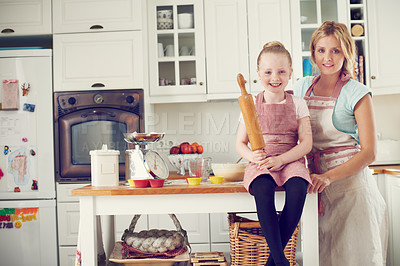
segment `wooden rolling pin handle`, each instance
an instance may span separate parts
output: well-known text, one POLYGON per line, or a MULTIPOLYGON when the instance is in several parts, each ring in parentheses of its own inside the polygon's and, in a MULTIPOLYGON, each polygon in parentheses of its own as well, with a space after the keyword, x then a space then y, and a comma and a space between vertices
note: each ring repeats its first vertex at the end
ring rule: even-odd
POLYGON ((248 95, 247 90, 246 92, 245 81, 243 75, 239 73, 237 76, 237 81, 241 90, 241 94, 244 95, 248 95))

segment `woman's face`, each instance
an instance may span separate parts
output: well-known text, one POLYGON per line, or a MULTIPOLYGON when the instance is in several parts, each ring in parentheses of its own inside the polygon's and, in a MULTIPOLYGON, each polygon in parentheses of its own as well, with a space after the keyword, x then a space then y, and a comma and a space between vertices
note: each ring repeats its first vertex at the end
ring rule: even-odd
POLYGON ((288 58, 284 55, 271 53, 264 53, 261 57, 258 68, 258 74, 264 89, 274 93, 283 91, 287 85, 291 77, 292 72, 292 68, 290 66, 288 58))
POLYGON ((320 39, 316 44, 314 54, 316 63, 319 70, 322 75, 328 75, 335 74, 341 70, 344 62, 344 55, 339 42, 334 35, 330 35, 320 39))

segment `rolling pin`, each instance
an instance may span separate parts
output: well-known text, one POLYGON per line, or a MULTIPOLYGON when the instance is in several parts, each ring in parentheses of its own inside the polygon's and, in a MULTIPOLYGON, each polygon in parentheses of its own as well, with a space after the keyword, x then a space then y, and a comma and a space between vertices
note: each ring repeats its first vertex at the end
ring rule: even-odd
POLYGON ((240 72, 237 76, 237 80, 241 91, 241 95, 238 99, 243 116, 250 144, 253 151, 264 148, 265 144, 264 140, 258 119, 253 98, 253 96, 246 91, 244 78, 240 72))

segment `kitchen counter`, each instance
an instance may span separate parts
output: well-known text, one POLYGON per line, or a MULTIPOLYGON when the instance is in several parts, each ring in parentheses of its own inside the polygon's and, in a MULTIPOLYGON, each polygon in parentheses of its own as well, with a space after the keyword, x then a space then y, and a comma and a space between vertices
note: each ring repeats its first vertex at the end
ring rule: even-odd
MULTIPOLYGON (((252 212, 256 211, 254 199, 244 188, 242 182, 224 182, 220 184, 212 184, 208 181, 195 186, 188 185, 183 178, 177 179, 172 178, 161 188, 132 188, 121 183, 118 187, 93 187, 89 185, 71 191, 72 196, 80 196, 81 242, 81 252, 83 265, 97 265, 97 234, 96 215, 122 215, 145 214, 192 213, 215 213, 238 212, 252 212)), ((306 200, 302 217, 303 253, 303 261, 306 266, 319 265, 318 246, 318 221, 317 194, 308 194, 306 200)), ((277 209, 282 209, 285 199, 285 192, 278 189, 275 196, 277 209)), ((112 235, 108 239, 115 239, 112 235)))
POLYGON ((377 166, 369 166, 370 171, 371 170, 373 174, 385 174, 400 175, 400 165, 381 165, 377 166))

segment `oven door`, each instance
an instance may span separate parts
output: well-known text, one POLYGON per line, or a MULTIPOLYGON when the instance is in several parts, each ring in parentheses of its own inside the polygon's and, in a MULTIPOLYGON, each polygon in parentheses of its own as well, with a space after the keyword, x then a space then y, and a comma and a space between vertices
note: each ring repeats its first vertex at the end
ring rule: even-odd
POLYGON ((125 176, 125 151, 130 148, 124 140, 123 133, 132 132, 140 132, 140 117, 137 115, 128 111, 112 108, 90 108, 70 113, 58 119, 58 142, 56 145, 56 155, 57 159, 56 168, 57 181, 62 182, 89 181, 91 174, 91 159, 89 153, 92 150, 100 150, 103 144, 107 144, 108 149, 116 150, 120 150, 119 161, 119 171, 120 179, 123 180, 125 176))

